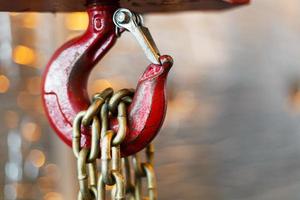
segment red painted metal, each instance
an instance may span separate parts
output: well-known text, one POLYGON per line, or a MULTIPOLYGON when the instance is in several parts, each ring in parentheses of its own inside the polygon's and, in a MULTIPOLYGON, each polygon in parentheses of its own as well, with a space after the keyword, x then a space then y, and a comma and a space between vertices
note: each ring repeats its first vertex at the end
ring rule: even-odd
MULTIPOLYGON (((121 146, 122 155, 127 156, 137 152, 144 148, 152 141, 159 131, 162 125, 164 120, 167 107, 166 90, 166 86, 167 76, 169 71, 173 64, 173 61, 171 57, 166 55, 159 57, 162 65, 150 64, 140 78, 137 85, 136 90, 133 101, 128 110, 129 115, 129 123, 127 136, 121 146)), ((112 129, 116 131, 117 129, 117 121, 118 120, 114 119, 111 125, 112 129)))
MULTIPOLYGON (((118 5, 93 5, 87 9, 89 16, 89 25, 87 30, 83 35, 68 42, 57 50, 49 62, 46 68, 43 79, 43 89, 42 94, 45 110, 51 125, 60 138, 71 147, 72 144, 72 123, 77 113, 88 108, 90 104, 86 88, 89 75, 91 71, 96 64, 108 51, 116 41, 115 26, 112 20, 112 16, 118 5)), ((165 86, 168 72, 172 65, 172 59, 168 56, 161 56, 162 65, 158 65, 150 64, 139 80, 133 102, 128 110, 129 120, 128 131, 124 142, 121 147, 122 156, 134 154, 146 146, 155 136, 159 130, 163 122, 166 110, 166 103, 165 86)), ((90 146, 90 130, 84 130, 81 142, 82 146, 90 146)), ((116 119, 112 119, 111 128, 117 131, 118 127, 116 119)))

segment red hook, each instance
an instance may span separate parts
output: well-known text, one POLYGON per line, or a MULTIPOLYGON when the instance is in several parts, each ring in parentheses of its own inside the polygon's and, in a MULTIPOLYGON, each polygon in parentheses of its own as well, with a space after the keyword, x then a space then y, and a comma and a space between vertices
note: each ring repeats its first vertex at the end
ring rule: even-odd
MULTIPOLYGON (((101 5, 97 4, 93 4, 87 7, 89 18, 89 24, 87 30, 83 35, 68 42, 57 50, 47 65, 43 78, 43 88, 42 95, 46 113, 52 127, 62 140, 70 146, 72 146, 72 124, 74 119, 78 112, 87 109, 90 104, 86 88, 89 75, 91 71, 96 64, 108 51, 112 47, 116 40, 116 28, 113 21, 113 15, 119 5, 113 4, 101 5)), ((172 64, 172 58, 168 56, 161 56, 159 59, 162 64, 150 64, 146 69, 144 73, 139 80, 132 103, 128 109, 128 114, 129 118, 126 137, 121 146, 121 151, 123 156, 127 156, 135 153, 147 146, 156 135, 161 127, 163 122, 166 110, 166 99, 165 88, 167 76, 172 64)), ((82 137, 81 146, 90 146, 90 133, 88 130, 82 137)), ((113 119, 111 125, 112 130, 117 131, 118 127, 117 121, 113 119)))

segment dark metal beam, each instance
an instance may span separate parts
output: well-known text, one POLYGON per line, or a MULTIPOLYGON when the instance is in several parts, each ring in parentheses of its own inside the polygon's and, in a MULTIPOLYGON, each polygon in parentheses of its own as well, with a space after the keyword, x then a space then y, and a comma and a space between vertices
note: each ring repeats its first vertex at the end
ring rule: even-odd
MULTIPOLYGON (((249 3, 249 0, 120 0, 121 6, 131 9, 134 11, 143 13, 148 12, 171 12, 191 10, 219 10, 226 9, 249 3)), ((0 11, 21 12, 29 12, 33 11, 40 12, 65 12, 80 11, 84 11, 85 9, 86 0, 7 0, 0 0, 0 11)))

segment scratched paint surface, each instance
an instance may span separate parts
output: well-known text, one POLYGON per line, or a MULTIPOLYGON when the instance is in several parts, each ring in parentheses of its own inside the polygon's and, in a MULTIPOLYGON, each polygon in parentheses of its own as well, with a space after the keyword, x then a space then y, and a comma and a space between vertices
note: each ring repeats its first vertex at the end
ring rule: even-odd
MULTIPOLYGON (((156 166, 160 200, 299 200, 300 176, 300 122, 299 100, 290 97, 290 87, 300 79, 300 28, 300 0, 283 1, 279 0, 254 1, 252 5, 220 13, 199 13, 155 14, 146 17, 146 22, 161 52, 173 55, 175 64, 169 74, 168 87, 169 104, 165 123, 160 134, 155 141, 156 147, 156 166)), ((39 148, 47 152, 47 161, 56 164, 60 170, 60 178, 55 182, 53 191, 60 192, 65 199, 75 199, 77 194, 75 162, 71 150, 53 134, 42 114, 37 115, 36 106, 29 109, 19 108, 16 102, 19 93, 26 90, 26 80, 34 74, 39 75, 43 69, 2 63, 5 52, 0 54, 1 60, 1 73, 6 72, 7 77, 14 77, 9 92, 0 95, 0 114, 4 117, 7 110, 18 110, 22 123, 14 130, 20 130, 21 124, 30 118, 40 123, 43 128, 43 139, 34 143, 29 143, 23 138, 23 148, 39 148)), ((117 44, 92 73, 89 85, 90 93, 108 85, 107 80, 114 88, 133 88, 148 62, 140 49, 130 34, 124 34, 117 44)), ((14 22, 12 26, 13 44, 28 44, 29 37, 36 50, 44 56, 39 57, 39 66, 45 66, 54 50, 70 37, 80 33, 66 30, 64 23, 65 15, 41 15, 37 30, 30 30, 36 34, 30 34, 21 25, 24 19, 19 16, 11 16, 14 22)), ((0 120, 1 140, 0 178, 1 189, 5 184, 5 165, 8 161, 7 133, 11 130, 4 124, 6 120, 0 120)), ((39 192, 39 185, 24 175, 22 181, 31 183, 36 196, 39 192)), ((4 39, 3 28, 5 24, 1 19, 0 40, 4 39)), ((44 199, 42 195, 31 198, 37 200, 44 199)), ((28 152, 23 150, 25 160, 28 152)), ((4 41, 11 40, 7 36, 4 41)), ((28 101, 23 97, 23 103, 28 101)), ((35 99, 41 98, 36 94, 35 99)))

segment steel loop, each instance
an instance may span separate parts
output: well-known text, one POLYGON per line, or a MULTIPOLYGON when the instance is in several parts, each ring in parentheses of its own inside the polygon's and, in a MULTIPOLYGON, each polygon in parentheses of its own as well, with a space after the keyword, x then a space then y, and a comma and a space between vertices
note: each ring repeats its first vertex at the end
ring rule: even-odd
POLYGON ((117 92, 110 98, 109 103, 109 109, 112 113, 116 113, 118 104, 121 102, 122 98, 126 97, 127 96, 132 97, 134 94, 134 89, 122 89, 117 92))
POLYGON ((86 112, 85 116, 83 117, 82 122, 85 126, 89 126, 94 116, 96 116, 100 111, 101 107, 107 98, 109 98, 113 93, 113 89, 111 88, 107 88, 102 92, 98 94, 94 95, 92 104, 91 104, 86 112))
POLYGON ((82 119, 86 112, 84 111, 80 112, 79 112, 75 118, 73 124, 73 132, 72 147, 74 155, 78 158, 80 150, 81 150, 81 131, 82 119))
POLYGON ((135 200, 143 200, 142 191, 142 177, 136 174, 135 175, 135 179, 134 192, 135 200))
POLYGON ((127 129, 127 117, 126 106, 124 102, 120 102, 118 106, 118 118, 117 116, 119 127, 118 131, 115 137, 114 137, 112 142, 113 146, 117 146, 121 144, 124 140, 126 135, 127 129))
POLYGON ((155 149, 153 144, 151 143, 147 146, 146 151, 146 153, 147 163, 151 163, 149 164, 154 165, 154 155, 155 149))
POLYGON ((92 197, 89 199, 84 199, 84 198, 79 190, 77 199, 80 200, 96 200, 97 198, 97 188, 96 187, 92 187, 89 189, 91 194, 92 194, 92 197))
POLYGON ((106 192, 105 183, 104 183, 102 174, 101 173, 98 179, 97 188, 97 200, 105 200, 106 198, 106 192))
POLYGON ((138 154, 135 154, 132 158, 134 173, 135 183, 134 188, 134 192, 135 200, 141 200, 143 199, 142 190, 142 179, 144 175, 144 174, 141 162, 138 154))
POLYGON ((91 148, 88 159, 88 162, 92 162, 97 159, 97 158, 99 154, 100 135, 101 125, 100 127, 100 122, 98 116, 94 116, 93 119, 91 130, 91 148))
MULTIPOLYGON (((115 171, 112 172, 113 178, 115 183, 112 190, 112 199, 117 200, 125 200, 126 195, 125 190, 125 185, 123 177, 119 172, 115 171)), ((102 174, 101 174, 98 179, 97 190, 97 200, 105 200, 106 198, 106 185, 103 178, 102 174)))
POLYGON ((124 178, 123 177, 119 172, 115 171, 114 170, 113 175, 115 183, 115 184, 112 190, 112 199, 115 200, 125 200, 126 195, 125 186, 124 178))
POLYGON ((131 96, 126 96, 122 98, 122 100, 125 104, 130 105, 131 104, 133 100, 131 96))
POLYGON ((147 180, 147 185, 148 195, 147 199, 152 200, 156 200, 157 198, 157 192, 156 179, 153 167, 154 145, 150 144, 145 151, 146 155, 147 162, 143 163, 140 162, 140 159, 138 154, 134 155, 132 159, 135 177, 135 183, 134 188, 135 196, 135 200, 141 200, 143 199, 142 184, 142 179, 145 177, 147 180))
POLYGON ((134 185, 132 181, 131 173, 130 168, 131 167, 130 164, 129 157, 124 157, 126 158, 122 158, 122 160, 123 168, 122 166, 125 181, 126 193, 127 194, 131 195, 132 197, 134 194, 134 185))
POLYGON ((149 198, 149 200, 157 200, 157 189, 155 173, 153 168, 151 164, 147 163, 143 163, 142 166, 143 169, 146 175, 147 181, 147 186, 149 198))
POLYGON ((88 163, 89 180, 89 183, 90 187, 96 187, 97 185, 97 179, 98 175, 97 170, 97 164, 96 160, 92 163, 88 163))
POLYGON ((141 162, 140 161, 139 155, 137 154, 135 154, 132 158, 134 171, 136 175, 141 176, 139 177, 143 177, 145 173, 144 173, 141 162))
POLYGON ((101 132, 100 134, 102 139, 104 137, 108 129, 108 114, 109 110, 108 109, 108 102, 106 101, 103 105, 101 109, 101 114, 100 112, 101 120, 101 132))
POLYGON ((112 185, 115 183, 112 177, 111 160, 112 160, 111 153, 111 149, 112 139, 115 133, 113 131, 109 130, 110 131, 107 131, 105 136, 102 138, 101 139, 101 173, 103 177, 103 182, 107 185, 112 185))
POLYGON ((77 170, 78 178, 79 182, 80 192, 84 200, 85 199, 91 199, 91 194, 89 188, 88 178, 89 178, 87 171, 87 164, 86 164, 89 151, 87 148, 82 148, 79 153, 78 159, 77 162, 77 170))
POLYGON ((105 100, 101 98, 98 98, 94 100, 86 112, 86 115, 83 117, 82 122, 84 126, 88 126, 90 125, 93 118, 100 110, 102 105, 105 101, 105 100))
POLYGON ((87 111, 83 111, 79 113, 74 120, 73 129, 73 138, 72 143, 74 155, 77 157, 77 170, 80 190, 78 194, 78 200, 106 200, 106 186, 112 186, 111 194, 112 200, 125 200, 126 196, 131 200, 141 200, 146 199, 153 200, 157 200, 157 191, 156 180, 153 168, 154 151, 154 147, 151 143, 145 151, 146 163, 141 163, 138 153, 131 157, 134 176, 131 175, 131 166, 129 157, 121 158, 120 146, 126 136, 127 128, 127 105, 132 102, 132 95, 134 91, 126 89, 118 91, 114 96, 111 87, 101 93, 97 94, 93 97, 93 102, 87 111), (82 125, 91 125, 91 148, 81 148, 81 131, 82 125), (117 117, 119 127, 117 133, 109 129, 109 120, 112 115, 117 117), (148 197, 143 197, 142 184, 144 176, 147 182, 148 197), (97 159, 101 150, 101 173, 98 177, 97 166, 97 159), (98 147, 101 142, 101 148, 98 147), (135 177, 133 182, 132 177, 135 177))
POLYGON ((112 163, 111 169, 114 171, 121 171, 121 155, 120 146, 113 146, 111 150, 112 157, 112 161, 111 165, 112 163))
POLYGON ((106 88, 106 89, 99 93, 97 93, 93 95, 93 99, 92 99, 93 101, 99 98, 104 99, 110 98, 113 94, 114 92, 115 91, 111 88, 106 88))

